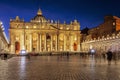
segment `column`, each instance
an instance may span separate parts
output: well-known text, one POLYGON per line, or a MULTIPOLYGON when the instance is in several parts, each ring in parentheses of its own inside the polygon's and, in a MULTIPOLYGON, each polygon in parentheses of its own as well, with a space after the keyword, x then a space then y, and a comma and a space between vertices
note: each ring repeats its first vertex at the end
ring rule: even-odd
POLYGON ((53 47, 52 49, 53 43, 52 45, 53 41, 52 36, 51 34, 51 51, 53 51, 53 47))
POLYGON ((80 51, 80 46, 81 48, 80 43, 80 35, 78 33, 77 37, 78 36, 77 38, 78 42, 78 51, 80 51))
POLYGON ((66 51, 66 36, 64 34, 64 51, 66 51))
POLYGON ((40 53, 41 51, 41 33, 40 35, 40 53))
MULTIPOLYGON (((21 48, 23 51, 24 47, 24 41, 25 43, 24 38, 24 34, 20 37, 22 37, 21 39, 22 41, 21 48)), ((15 42, 15 41, 14 40, 14 42, 15 42)), ((14 48, 14 50, 15 50, 15 49, 14 48)))
POLYGON ((72 51, 72 46, 71 48, 72 44, 71 35, 69 32, 69 38, 70 46, 69 44, 70 48, 69 46, 69 51, 72 51))
POLYGON ((56 34, 56 40, 55 38, 56 42, 56 51, 59 51, 57 50, 58 48, 58 39, 57 41, 58 37, 56 34))
POLYGON ((40 50, 40 34, 38 32, 38 44, 37 42, 38 46, 37 44, 38 48, 38 53, 40 50))
POLYGON ((32 51, 32 35, 30 33, 30 45, 29 48, 30 46, 30 51, 32 51))
POLYGON ((45 42, 44 46, 45 46, 44 52, 45 50, 46 52, 46 45, 47 47, 46 40, 46 34, 44 34, 45 42))

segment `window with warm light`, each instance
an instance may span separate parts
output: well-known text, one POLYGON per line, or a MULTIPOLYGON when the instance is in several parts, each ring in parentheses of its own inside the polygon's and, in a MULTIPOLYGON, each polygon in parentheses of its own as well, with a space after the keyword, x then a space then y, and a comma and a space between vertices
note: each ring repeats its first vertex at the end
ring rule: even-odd
POLYGON ((65 28, 68 30, 69 30, 69 27, 65 28))
POLYGON ((76 36, 74 40, 76 41, 77 40, 76 36))
POLYGON ((113 22, 113 26, 115 26, 115 22, 113 22))
POLYGON ((44 28, 44 26, 41 27, 44 28))
POLYGON ((32 27, 35 28, 36 28, 36 26, 32 27))
POLYGON ((77 30, 77 26, 74 26, 74 30, 77 30))
POLYGON ((60 27, 60 29, 63 29, 63 27, 60 27))
POLYGON ((25 27, 28 28, 28 26, 25 27))

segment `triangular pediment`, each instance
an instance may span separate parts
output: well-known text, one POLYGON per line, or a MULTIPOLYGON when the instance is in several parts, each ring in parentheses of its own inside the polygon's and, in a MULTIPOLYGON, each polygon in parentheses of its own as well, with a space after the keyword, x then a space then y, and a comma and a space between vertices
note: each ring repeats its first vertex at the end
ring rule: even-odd
POLYGON ((60 29, 52 25, 50 25, 50 29, 57 30, 58 30, 60 29))

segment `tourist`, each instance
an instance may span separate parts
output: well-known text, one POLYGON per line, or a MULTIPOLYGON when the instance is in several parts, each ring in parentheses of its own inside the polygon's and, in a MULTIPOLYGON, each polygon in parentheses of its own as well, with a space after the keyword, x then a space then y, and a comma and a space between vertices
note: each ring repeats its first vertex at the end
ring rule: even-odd
POLYGON ((113 56, 112 52, 110 50, 106 53, 107 55, 108 65, 111 65, 112 56, 113 56))

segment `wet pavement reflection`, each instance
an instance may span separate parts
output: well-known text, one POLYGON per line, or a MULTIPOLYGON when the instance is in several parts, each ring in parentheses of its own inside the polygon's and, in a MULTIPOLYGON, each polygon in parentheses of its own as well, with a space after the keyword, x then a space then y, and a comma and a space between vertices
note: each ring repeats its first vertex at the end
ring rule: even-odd
POLYGON ((0 80, 120 80, 120 62, 118 61, 116 66, 113 61, 111 65, 109 65, 106 63, 108 62, 103 60, 99 61, 99 59, 96 63, 96 59, 95 61, 94 57, 90 57, 86 59, 80 58, 80 56, 32 56, 30 59, 30 61, 27 57, 23 56, 22 57, 18 56, 20 57, 14 57, 10 59, 6 60, 0 60, 0 80))

